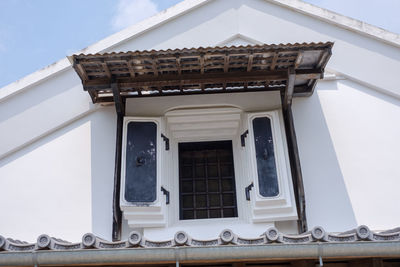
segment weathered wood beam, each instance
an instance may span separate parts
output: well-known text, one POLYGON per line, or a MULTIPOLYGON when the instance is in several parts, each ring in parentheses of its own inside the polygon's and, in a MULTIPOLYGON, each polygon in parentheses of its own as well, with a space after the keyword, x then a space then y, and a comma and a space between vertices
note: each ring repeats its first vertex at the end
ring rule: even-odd
POLYGON ((107 63, 101 63, 102 66, 107 77, 110 78, 111 78, 111 73, 107 65, 107 63))
POLYGON ((111 88, 113 93, 113 97, 117 114, 120 115, 124 116, 125 114, 125 105, 124 100, 121 96, 119 87, 118 83, 116 83, 115 81, 111 83, 111 88))
POLYGON ((278 56, 279 52, 275 52, 270 66, 270 70, 273 70, 271 71, 275 70, 276 64, 277 64, 278 56))
POLYGON ((204 56, 205 55, 201 54, 199 60, 200 66, 200 70, 201 74, 204 74, 204 62, 205 64, 204 60, 205 62, 204 56))
POLYGON ((299 51, 295 62, 294 68, 296 69, 300 66, 303 56, 303 52, 301 51, 299 51))
POLYGON ((180 76, 182 71, 181 68, 180 57, 177 56, 175 60, 176 60, 176 68, 178 72, 178 73, 180 76))
POLYGON ((98 99, 97 96, 97 92, 94 90, 88 90, 88 92, 92 100, 93 105, 95 102, 96 104, 98 99))
MULTIPOLYGON (((159 75, 156 77, 152 75, 142 75, 141 77, 137 77, 133 79, 129 78, 117 78, 116 80, 121 88, 129 87, 148 86, 163 86, 176 85, 181 83, 183 84, 216 83, 242 81, 285 80, 287 77, 287 73, 286 69, 281 71, 268 71, 246 72, 211 73, 201 74, 202 73, 193 74, 171 75, 159 75)), ((89 89, 97 89, 97 87, 103 89, 105 85, 111 85, 111 79, 103 79, 105 78, 84 82, 84 88, 89 89)))
POLYGON ((117 116, 117 126, 116 139, 115 160, 114 179, 113 202, 113 222, 112 237, 113 241, 121 240, 121 232, 122 212, 119 205, 120 201, 120 193, 121 173, 122 151, 123 119, 125 115, 125 103, 124 99, 122 99, 118 85, 113 77, 111 86, 113 94, 113 98, 115 105, 117 116))
POLYGON ((316 265, 314 260, 296 260, 298 261, 293 261, 291 262, 291 266, 296 267, 315 267, 316 265))
POLYGON ((250 54, 248 58, 247 72, 250 72, 252 70, 253 58, 254 58, 253 54, 250 54))
POLYGON ((122 212, 120 208, 120 189, 121 173, 122 151, 122 145, 123 123, 123 114, 117 114, 117 124, 116 137, 115 160, 114 177, 113 200, 113 212, 112 235, 112 241, 120 241, 121 239, 122 212))
POLYGON ((283 106, 284 109, 291 105, 294 91, 294 85, 296 77, 296 74, 294 69, 293 68, 289 68, 288 71, 288 78, 286 82, 286 88, 284 93, 283 106))
POLYGON ((282 108, 286 136, 288 148, 291 169, 293 186, 294 188, 296 204, 298 216, 298 229, 299 233, 303 233, 307 231, 306 207, 303 180, 302 174, 299 154, 296 134, 294 124, 294 120, 292 110, 290 105, 285 104, 285 91, 281 92, 282 108))
POLYGON ((133 63, 132 59, 131 61, 126 61, 126 63, 128 67, 129 73, 131 77, 132 78, 133 78, 137 75, 135 75, 135 71, 132 64, 133 64, 133 63))
POLYGON ((156 61, 154 57, 152 57, 152 68, 154 75, 154 76, 158 76, 157 62, 156 61))
POLYGON ((229 55, 226 55, 224 58, 224 72, 226 73, 228 72, 229 64, 229 59, 230 59, 229 55))
POLYGON ((77 72, 80 77, 82 81, 82 83, 83 83, 89 80, 88 76, 85 70, 81 64, 75 64, 77 72))
POLYGON ((384 267, 382 259, 374 258, 370 258, 368 259, 363 259, 353 260, 349 261, 348 266, 351 267, 384 267))

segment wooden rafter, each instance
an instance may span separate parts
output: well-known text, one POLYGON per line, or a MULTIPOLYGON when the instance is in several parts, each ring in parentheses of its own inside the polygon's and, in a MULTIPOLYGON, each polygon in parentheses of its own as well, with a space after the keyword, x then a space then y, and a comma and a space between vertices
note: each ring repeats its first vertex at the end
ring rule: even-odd
POLYGON ((294 82, 293 96, 312 92, 316 80, 321 78, 327 61, 331 53, 332 43, 312 43, 310 44, 266 45, 231 47, 216 47, 194 49, 181 49, 161 51, 138 51, 134 52, 73 56, 74 67, 82 81, 84 89, 89 91, 94 102, 104 102, 115 99, 110 97, 113 93, 111 89, 111 79, 115 79, 121 91, 121 97, 139 97, 163 95, 171 95, 166 93, 176 90, 182 94, 191 94, 193 89, 198 89, 202 93, 207 93, 207 90, 221 89, 225 92, 231 92, 227 88, 234 87, 244 91, 255 87, 265 90, 273 90, 287 84, 287 69, 293 68, 296 74, 294 82))

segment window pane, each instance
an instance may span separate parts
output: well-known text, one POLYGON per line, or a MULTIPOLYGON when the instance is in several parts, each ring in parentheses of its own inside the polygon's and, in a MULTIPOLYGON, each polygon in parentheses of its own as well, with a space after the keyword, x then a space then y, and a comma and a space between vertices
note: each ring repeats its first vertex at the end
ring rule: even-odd
POLYGON ((195 180, 195 192, 206 192, 206 184, 205 180, 195 180))
POLYGON ((268 117, 261 117, 253 119, 253 126, 254 136, 256 155, 257 167, 259 190, 260 195, 264 197, 273 197, 278 195, 279 193, 276 165, 275 161, 273 140, 272 136, 271 121, 268 117))
POLYGON ((233 186, 231 182, 231 179, 222 179, 222 189, 224 192, 227 191, 231 191, 233 190, 233 186))
POLYGON ((211 192, 219 192, 219 180, 215 179, 209 179, 208 182, 208 191, 211 192))
POLYGON ((184 193, 188 193, 193 192, 193 182, 191 181, 186 181, 182 182, 182 192, 184 193))
POLYGON ((184 211, 183 212, 183 217, 186 219, 194 219, 194 211, 192 210, 186 210, 184 211))
POLYGON ((201 219, 208 218, 207 210, 197 210, 196 213, 196 219, 201 219))
POLYGON ((227 208, 223 209, 223 216, 224 218, 231 217, 235 217, 235 210, 232 208, 227 208))
POLYGON ((221 215, 221 210, 219 209, 211 209, 210 212, 210 218, 219 218, 223 217, 221 215))
POLYGON ((233 194, 223 194, 223 205, 226 206, 232 206, 236 203, 234 203, 234 198, 233 194))
POLYGON ((196 198, 196 208, 203 208, 207 207, 207 196, 205 195, 199 195, 195 196, 196 198))
POLYGON ((157 127, 155 122, 129 122, 127 126, 126 158, 125 181, 125 200, 133 203, 152 202, 156 200, 156 175, 157 141, 157 127))
POLYGON ((205 142, 183 143, 179 143, 179 159, 180 201, 180 219, 199 219, 210 218, 237 217, 236 198, 235 186, 233 168, 232 141, 216 141, 214 142, 205 142), (190 172, 195 174, 190 177, 186 174, 190 172))

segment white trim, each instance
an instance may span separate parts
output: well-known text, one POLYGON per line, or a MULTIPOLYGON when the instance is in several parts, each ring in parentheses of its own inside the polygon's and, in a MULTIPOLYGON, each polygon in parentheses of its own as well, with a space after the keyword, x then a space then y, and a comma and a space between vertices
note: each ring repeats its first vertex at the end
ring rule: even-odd
POLYGON ((249 132, 246 145, 248 147, 247 151, 248 165, 247 170, 254 184, 254 188, 251 192, 252 220, 256 223, 259 222, 266 222, 288 220, 293 220, 297 219, 297 213, 296 206, 293 195, 292 179, 289 167, 288 169, 289 162, 285 152, 287 149, 281 125, 283 123, 280 119, 279 112, 276 110, 264 112, 249 113, 247 117, 248 127, 249 132), (257 167, 255 148, 253 127, 252 122, 255 118, 259 118, 261 117, 267 117, 271 120, 271 125, 275 155, 275 159, 279 190, 279 195, 272 197, 265 197, 260 195, 259 190, 257 167))
POLYGON ((393 91, 385 89, 386 88, 379 87, 364 81, 365 80, 360 80, 355 78, 351 76, 337 71, 330 68, 326 68, 325 73, 328 73, 328 75, 324 74, 324 79, 320 80, 320 82, 323 82, 335 80, 349 80, 353 82, 357 83, 370 89, 372 89, 378 92, 400 100, 400 93, 397 93, 393 91))
POLYGON ((124 117, 123 126, 122 155, 121 165, 120 206, 124 216, 128 221, 128 225, 133 228, 136 227, 160 227, 165 226, 166 220, 165 207, 165 203, 164 199, 161 195, 161 184, 162 152, 161 127, 161 118, 157 117, 124 117), (156 182, 156 201, 149 203, 130 203, 125 200, 125 177, 126 155, 127 129, 127 125, 131 122, 138 122, 136 121, 145 122, 153 122, 157 125, 156 138, 157 145, 156 182))
POLYGON ((388 44, 400 48, 400 34, 394 33, 389 31, 367 23, 323 8, 304 2, 300 0, 263 0, 283 7, 288 8, 292 10, 318 19, 328 23, 363 35, 388 44))
MULTIPOLYGON (((263 0, 321 20, 326 22, 352 31, 396 47, 400 48, 400 35, 352 18, 312 5, 299 0, 263 0)), ((165 10, 143 21, 129 27, 75 53, 100 53, 110 49, 147 31, 166 23, 171 20, 183 15, 192 10, 214 0, 185 0, 172 7, 165 10)), ((71 64, 66 57, 44 68, 26 76, 19 80, 0 88, 0 103, 9 97, 22 91, 57 74, 70 68, 71 64)), ((239 34, 234 36, 241 36, 246 39, 249 38, 239 34)), ((220 43, 228 42, 231 38, 220 43)), ((257 40, 251 40, 253 43, 257 40)))
POLYGON ((249 44, 254 45, 262 45, 263 43, 255 39, 249 37, 240 33, 238 33, 218 43, 217 42, 217 46, 224 46, 227 44, 228 44, 236 39, 241 39, 248 42, 249 44))

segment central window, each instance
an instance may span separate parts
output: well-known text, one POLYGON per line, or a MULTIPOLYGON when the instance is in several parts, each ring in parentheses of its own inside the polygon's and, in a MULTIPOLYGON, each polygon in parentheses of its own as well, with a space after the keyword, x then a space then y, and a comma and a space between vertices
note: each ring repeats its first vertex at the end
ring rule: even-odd
POLYGON ((217 218, 237 217, 237 207, 235 183, 233 160, 232 141, 214 141, 212 142, 201 142, 179 143, 179 180, 180 220, 196 219, 217 218))

